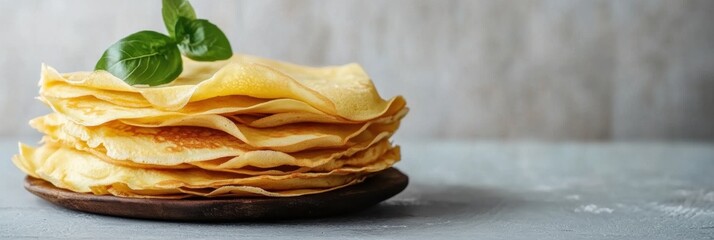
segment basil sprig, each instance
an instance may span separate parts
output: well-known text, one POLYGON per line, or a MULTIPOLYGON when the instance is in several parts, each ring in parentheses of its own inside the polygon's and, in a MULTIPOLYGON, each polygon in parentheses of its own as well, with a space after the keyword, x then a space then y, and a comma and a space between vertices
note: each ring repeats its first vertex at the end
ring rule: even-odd
POLYGON ((181 54, 196 61, 213 61, 229 59, 232 55, 232 50, 229 42, 224 33, 215 25, 204 19, 196 19, 195 11, 187 0, 163 0, 162 14, 169 36, 153 31, 142 31, 129 35, 110 46, 103 54, 95 66, 95 70, 104 70, 132 85, 139 84, 153 86, 169 83, 178 77, 182 70, 182 61, 181 54))

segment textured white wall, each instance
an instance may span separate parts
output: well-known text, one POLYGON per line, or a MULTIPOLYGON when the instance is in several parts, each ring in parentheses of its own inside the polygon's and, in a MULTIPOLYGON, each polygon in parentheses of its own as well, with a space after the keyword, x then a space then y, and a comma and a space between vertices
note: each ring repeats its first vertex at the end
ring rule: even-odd
MULTIPOLYGON (((714 139, 714 1, 569 1, 424 1, 194 1, 198 16, 212 20, 227 33, 235 51, 312 65, 342 64, 355 61, 362 64, 372 76, 383 96, 404 94, 412 109, 400 132, 401 137, 530 139, 568 140, 573 139, 714 139)), ((160 13, 160 1, 27 0, 23 1, 0 0, 0 107, 0 135, 36 134, 25 121, 48 110, 35 100, 40 64, 44 62, 63 71, 90 70, 106 46, 131 33, 145 29, 164 31, 160 13)))

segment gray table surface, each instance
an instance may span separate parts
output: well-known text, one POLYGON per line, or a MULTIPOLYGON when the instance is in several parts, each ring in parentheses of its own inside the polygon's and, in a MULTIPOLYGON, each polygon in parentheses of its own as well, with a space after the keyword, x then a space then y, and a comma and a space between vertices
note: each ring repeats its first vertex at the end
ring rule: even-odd
POLYGON ((117 218, 70 211, 49 204, 22 189, 23 174, 12 165, 8 158, 16 152, 16 139, 0 139, 0 195, 0 238, 116 239, 257 238, 290 239, 314 238, 323 239, 582 239, 714 239, 714 143, 518 143, 396 140, 403 146, 403 161, 396 165, 411 177, 411 183, 403 193, 375 207, 359 213, 333 218, 262 223, 225 223, 219 224, 163 222, 117 218))

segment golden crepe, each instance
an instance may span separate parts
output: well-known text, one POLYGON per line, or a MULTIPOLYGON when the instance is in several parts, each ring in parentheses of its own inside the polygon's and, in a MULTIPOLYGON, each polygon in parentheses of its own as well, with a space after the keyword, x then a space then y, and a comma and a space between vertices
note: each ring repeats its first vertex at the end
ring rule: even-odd
POLYGON ((340 168, 325 172, 292 173, 278 176, 269 175, 249 176, 231 173, 207 171, 202 169, 163 170, 159 169, 126 167, 105 162, 91 154, 59 145, 47 144, 37 149, 20 144, 21 154, 12 158, 16 165, 33 177, 39 177, 50 182, 56 186, 79 192, 97 192, 116 184, 124 184, 128 189, 145 190, 162 190, 162 195, 179 193, 178 188, 197 189, 219 188, 225 186, 248 186, 277 194, 281 191, 299 189, 312 189, 316 191, 327 188, 331 188, 361 181, 367 173, 379 171, 391 166, 398 158, 398 150, 393 150, 382 155, 376 162, 358 169, 350 168, 340 168))
POLYGON ((184 58, 184 72, 172 83, 158 87, 143 87, 131 86, 105 71, 81 72, 62 75, 52 68, 43 66, 41 85, 45 86, 57 82, 93 89, 103 90, 95 92, 94 96, 101 94, 104 90, 140 94, 149 103, 157 109, 178 110, 192 102, 223 96, 246 96, 264 99, 294 99, 314 107, 327 114, 357 121, 367 120, 378 117, 388 110, 393 103, 404 102, 403 97, 396 97, 386 102, 380 97, 370 79, 360 66, 356 64, 332 67, 314 68, 301 66, 249 56, 236 54, 231 60, 215 62, 199 62, 184 58))
POLYGON ((231 144, 236 148, 268 149, 286 152, 295 152, 307 149, 348 146, 356 144, 352 139, 361 135, 375 136, 383 132, 388 133, 392 132, 398 127, 399 121, 386 124, 375 124, 367 123, 363 125, 332 125, 308 123, 285 125, 273 128, 253 128, 234 123, 227 119, 220 116, 204 116, 174 125, 155 127, 139 127, 126 124, 117 121, 97 126, 84 126, 76 124, 59 114, 52 114, 32 120, 30 124, 45 134, 50 134, 53 128, 60 128, 67 134, 80 138, 94 146, 101 144, 105 145, 112 144, 104 139, 119 138, 133 142, 127 146, 117 146, 117 148, 128 148, 135 146, 138 151, 155 151, 155 149, 144 149, 145 144, 137 147, 137 143, 152 144, 147 142, 170 144, 171 148, 176 148, 180 145, 191 144, 190 141, 205 143, 206 146, 200 146, 211 151, 215 155, 220 153, 212 146, 228 147, 227 144, 231 144))
POLYGON ((184 58, 184 72, 173 82, 160 86, 132 86, 104 71, 80 72, 62 74, 43 64, 39 98, 55 112, 33 119, 30 124, 45 135, 42 146, 35 148, 20 143, 20 153, 12 158, 16 166, 32 177, 44 179, 57 187, 77 192, 140 198, 233 197, 255 196, 286 197, 320 193, 359 183, 372 174, 390 167, 400 160, 400 149, 389 141, 408 111, 405 100, 400 96, 387 100, 381 98, 366 73, 356 64, 331 67, 313 68, 243 55, 235 55, 230 60, 215 62, 198 62, 184 58))

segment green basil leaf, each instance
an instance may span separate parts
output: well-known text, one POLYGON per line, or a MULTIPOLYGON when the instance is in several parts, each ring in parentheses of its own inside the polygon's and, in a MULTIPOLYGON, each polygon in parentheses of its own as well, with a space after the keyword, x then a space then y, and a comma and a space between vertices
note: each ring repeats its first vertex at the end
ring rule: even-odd
POLYGON ((182 61, 181 54, 174 41, 166 35, 152 31, 140 31, 124 38, 115 43, 106 50, 95 66, 95 70, 105 70, 117 77, 132 85, 139 84, 146 84, 152 86, 168 83, 174 80, 182 71, 182 61))
POLYGON ((175 37, 174 33, 175 31, 174 29, 179 18, 182 17, 189 19, 196 19, 196 15, 194 10, 188 0, 162 0, 162 14, 164 21, 166 27, 170 37, 175 37))
POLYGON ((199 61, 215 61, 229 59, 232 55, 232 51, 230 43, 224 33, 215 25, 204 19, 191 19, 180 17, 175 26, 175 38, 178 43, 179 48, 183 54, 192 59, 199 61))

